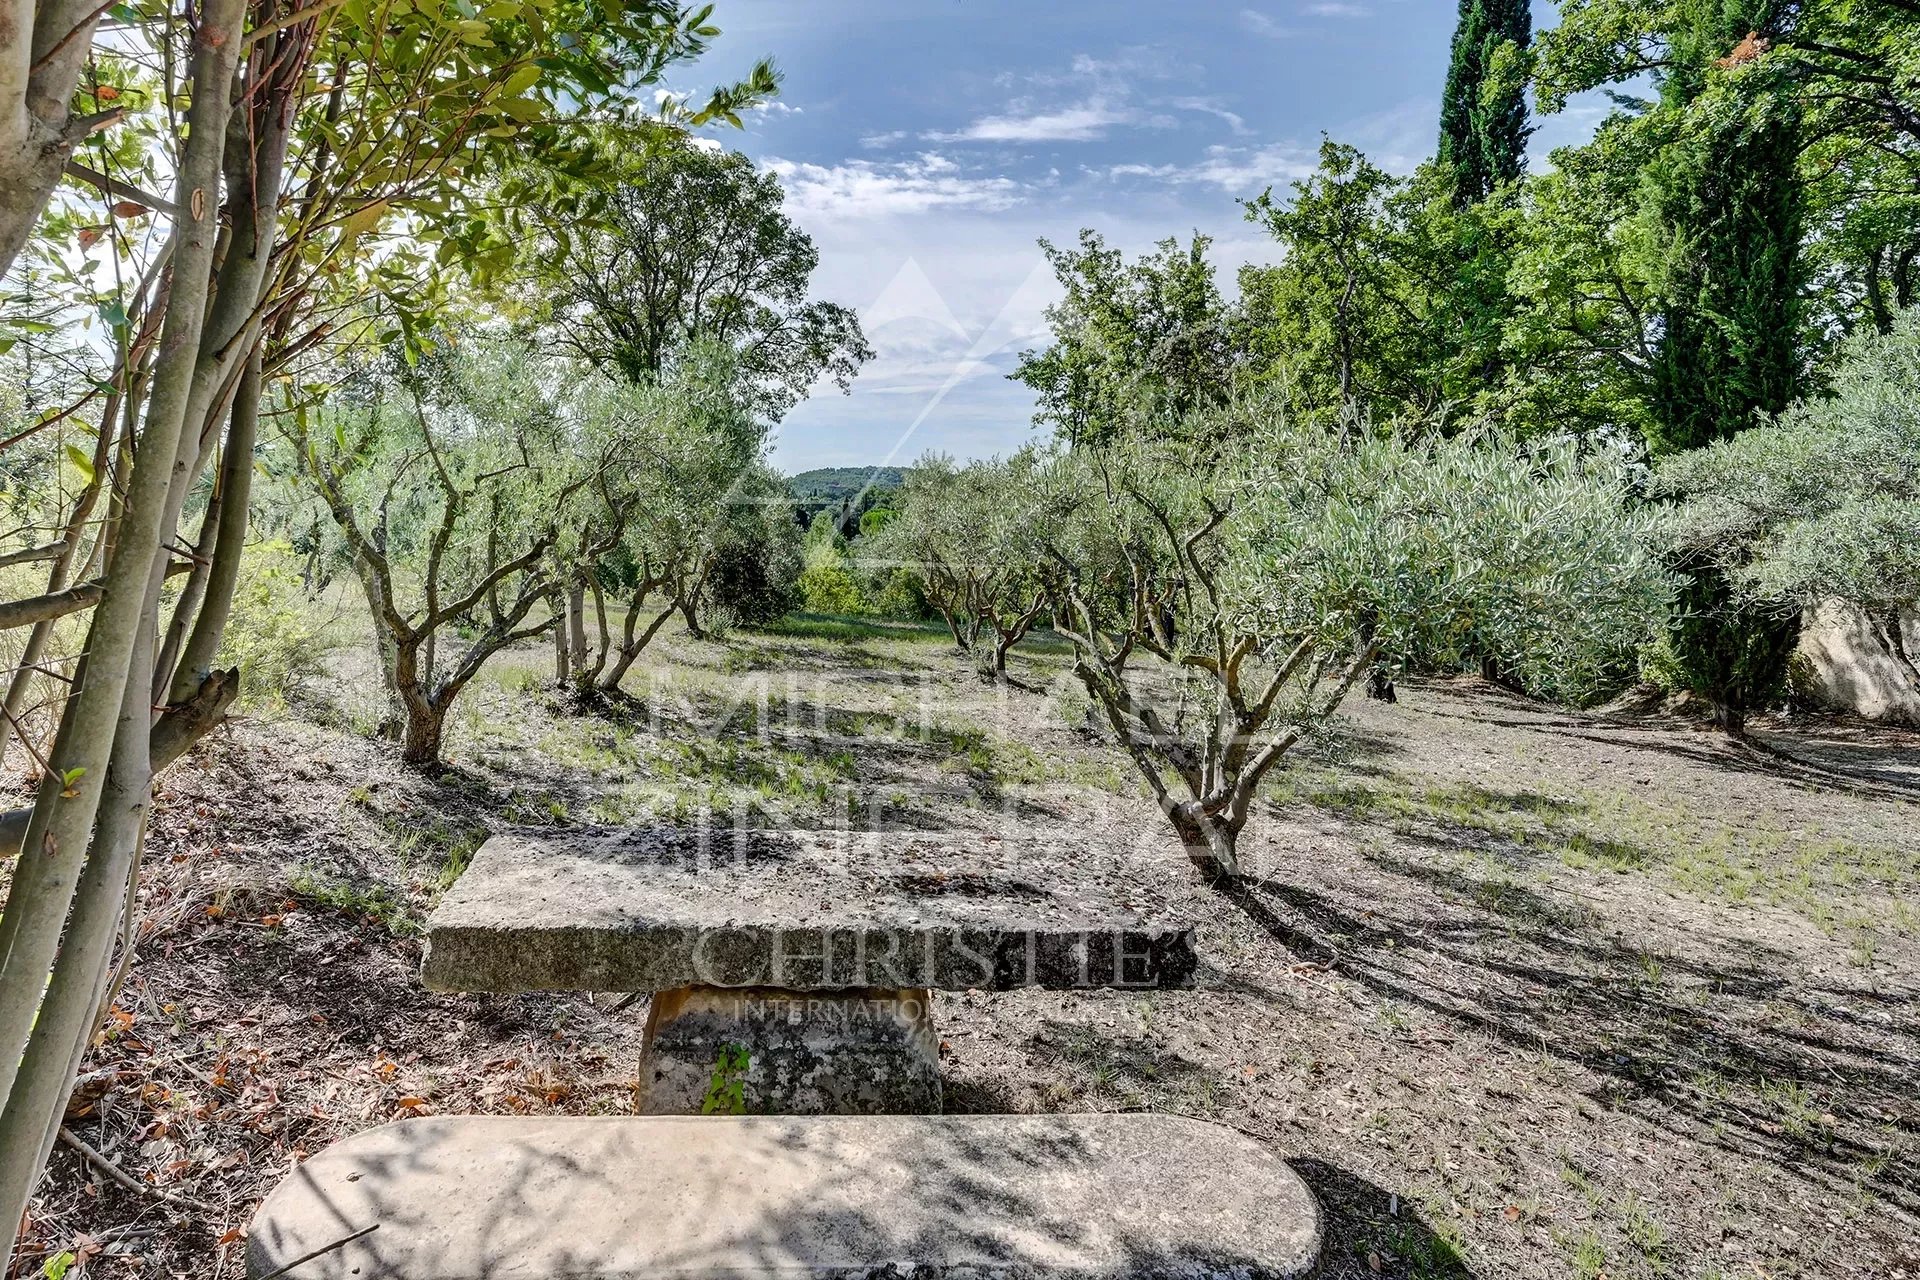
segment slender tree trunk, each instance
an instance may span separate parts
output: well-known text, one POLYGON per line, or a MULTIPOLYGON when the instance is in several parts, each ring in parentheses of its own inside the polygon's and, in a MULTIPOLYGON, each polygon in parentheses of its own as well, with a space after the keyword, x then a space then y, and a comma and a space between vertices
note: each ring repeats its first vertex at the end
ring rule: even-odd
POLYGON ((69 108, 93 43, 94 30, 103 10, 89 0, 53 0, 35 5, 28 0, 7 0, 0 10, 6 31, 0 34, 0 275, 6 275, 45 207, 73 151, 96 122, 71 119, 69 108))
POLYGON ((211 673, 237 586, 248 525, 258 419, 262 390, 262 347, 257 342, 234 398, 229 435, 220 480, 221 505, 204 597, 196 623, 182 650, 166 702, 175 704, 191 696, 211 673))
POLYGON ((951 636, 957 649, 964 651, 970 647, 967 640, 963 635, 954 611, 946 606, 936 603, 936 606, 949 630, 951 636))
POLYGON ((156 609, 179 505, 199 443, 185 437, 211 283, 220 169, 245 0, 206 0, 196 32, 188 136, 179 171, 172 250, 172 281, 137 465, 133 467, 103 595, 92 621, 88 649, 39 793, 0 925, 0 1131, 0 1254, 8 1258, 40 1169, 44 1145, 71 1088, 70 1069, 87 1040, 132 854, 150 790, 151 676, 156 609))
POLYGON ((221 520, 222 496, 217 489, 202 517, 202 524, 193 548, 191 569, 177 599, 158 655, 152 665, 152 699, 162 706, 172 682, 172 674, 189 629, 205 597, 212 568, 214 546, 221 520))
POLYGON ((608 622, 605 593, 597 573, 589 568, 588 583, 593 601, 595 630, 594 637, 593 662, 584 679, 584 683, 597 684, 605 671, 609 660, 612 646, 611 634, 608 622))
POLYGON ((566 605, 563 591, 556 585, 548 593, 552 624, 551 632, 554 648, 555 682, 563 687, 570 682, 571 674, 566 605))
POLYGON ((610 692, 619 689, 626 674, 639 656, 673 614, 675 606, 670 604, 659 612, 643 631, 636 633, 637 619, 647 593, 644 589, 636 595, 628 612, 622 641, 617 650, 617 657, 613 665, 600 679, 599 686, 603 691, 610 692))

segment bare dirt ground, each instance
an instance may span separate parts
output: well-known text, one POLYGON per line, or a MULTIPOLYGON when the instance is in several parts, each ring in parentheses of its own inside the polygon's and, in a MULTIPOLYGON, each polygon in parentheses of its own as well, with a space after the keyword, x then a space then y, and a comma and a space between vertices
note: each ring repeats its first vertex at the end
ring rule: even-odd
MULTIPOLYGON (((1762 725, 1765 739, 1803 764, 1737 751, 1684 723, 1571 715, 1464 681, 1404 685, 1396 706, 1354 701, 1336 730, 1280 779, 1246 839, 1255 877, 1229 895, 1200 889, 1202 976, 1190 992, 961 994, 939 1002, 948 1109, 976 1111, 1163 1109, 1211 1117, 1271 1141, 1311 1183, 1328 1212, 1326 1276, 1920 1280, 1920 735, 1823 720, 1762 725)), ((637 702, 618 717, 565 714, 539 689, 540 653, 530 650, 492 668, 456 724, 451 771, 437 779, 404 773, 365 731, 375 717, 366 672, 348 669, 309 706, 237 725, 165 779, 141 883, 137 955, 67 1126, 129 1184, 63 1141, 30 1219, 27 1274, 122 1275, 236 1278, 250 1212, 296 1161, 349 1132, 399 1116, 438 1112, 617 1113, 631 1109, 644 1004, 614 1012, 615 994, 504 998, 433 996, 417 983, 420 921, 490 827, 660 820, 943 829, 1005 836, 1044 827, 1160 843, 1161 821, 1042 643, 1015 657, 1016 687, 992 686, 931 633, 816 623, 709 644, 674 635, 629 685, 637 702)))

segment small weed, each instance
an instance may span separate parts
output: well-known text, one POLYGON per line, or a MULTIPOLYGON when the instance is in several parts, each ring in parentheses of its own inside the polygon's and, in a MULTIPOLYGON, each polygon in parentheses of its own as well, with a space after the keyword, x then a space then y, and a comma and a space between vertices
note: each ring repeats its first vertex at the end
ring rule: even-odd
POLYGON ((1425 1229, 1413 1223, 1394 1223, 1377 1243, 1380 1250, 1403 1263, 1409 1280, 1457 1280, 1468 1273, 1457 1226, 1444 1222, 1425 1229))
POLYGON ((728 1044, 722 1047, 700 1110, 703 1115, 739 1115, 745 1112, 745 1078, 750 1065, 750 1053, 744 1045, 728 1044))
POLYGON ((1623 1207, 1624 1227, 1627 1238, 1638 1251, 1650 1270, 1657 1276, 1665 1271, 1666 1234, 1663 1227, 1650 1216, 1635 1196, 1629 1195, 1623 1207))
POLYGON ((1772 1110, 1784 1134, 1798 1141, 1805 1141, 1811 1137, 1818 1122, 1819 1113, 1809 1091, 1797 1081, 1792 1080, 1764 1081, 1759 1088, 1760 1097, 1772 1110))
POLYGON ((1601 1241, 1595 1233, 1590 1230, 1566 1247, 1575 1280, 1604 1280, 1607 1264, 1607 1256, 1601 1241))

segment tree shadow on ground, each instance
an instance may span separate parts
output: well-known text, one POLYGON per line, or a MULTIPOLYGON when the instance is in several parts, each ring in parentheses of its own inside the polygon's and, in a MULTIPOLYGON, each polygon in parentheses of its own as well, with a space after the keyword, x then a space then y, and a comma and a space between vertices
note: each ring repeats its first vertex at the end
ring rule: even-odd
POLYGON ((1705 769, 1753 776, 1811 793, 1847 795, 1861 798, 1920 800, 1911 772, 1888 764, 1884 756, 1897 752, 1911 753, 1912 743, 1804 741, 1805 731, 1797 726, 1749 727, 1749 744, 1738 743, 1703 725, 1672 716, 1630 717, 1582 714, 1555 708, 1471 680, 1444 685, 1449 706, 1422 705, 1422 714, 1479 725, 1542 732, 1620 750, 1649 753, 1705 769))
POLYGON ((1379 1280, 1475 1280, 1455 1242, 1437 1233, 1409 1204, 1362 1176, 1320 1159, 1296 1159, 1288 1161, 1321 1202, 1324 1241, 1315 1280, 1379 1280))
POLYGON ((1726 939, 1711 962, 1647 953, 1586 911, 1509 880, 1390 856, 1375 856, 1375 866, 1423 885, 1358 903, 1333 891, 1265 880, 1247 883, 1227 897, 1287 950, 1358 983, 1375 997, 1419 1009, 1530 1055, 1544 1054, 1588 1073, 1593 1099, 1676 1134, 1787 1170, 1829 1195, 1876 1194, 1904 1214, 1920 1213, 1920 1166, 1912 1149, 1920 1120, 1912 1083, 1920 1069, 1919 998, 1913 993, 1792 980, 1793 958, 1762 945, 1726 939))

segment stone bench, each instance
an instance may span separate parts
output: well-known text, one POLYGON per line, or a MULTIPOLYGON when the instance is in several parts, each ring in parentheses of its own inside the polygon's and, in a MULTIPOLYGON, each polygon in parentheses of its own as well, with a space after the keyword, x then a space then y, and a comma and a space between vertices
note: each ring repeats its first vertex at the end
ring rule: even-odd
POLYGON ((760 832, 639 828, 520 832, 488 839, 429 920, 424 983, 437 990, 508 993, 536 990, 653 992, 641 1076, 641 1110, 656 1114, 718 1109, 778 1114, 932 1112, 940 1108, 937 1044, 931 1021, 931 990, 1154 988, 1190 986, 1195 964, 1191 877, 1184 858, 1147 858, 1120 846, 1054 839, 1003 841, 977 833, 760 832))
POLYGON ((1195 1120, 1152 1114, 1044 1116, 913 1116, 573 1118, 433 1117, 390 1123, 345 1139, 302 1164, 263 1204, 249 1230, 246 1268, 254 1280, 286 1270, 284 1280, 730 1280, 906 1276, 985 1278, 1212 1277, 1269 1280, 1305 1275, 1317 1258, 1320 1230, 1318 1205, 1295 1173, 1265 1146, 1233 1130, 1195 1120))

